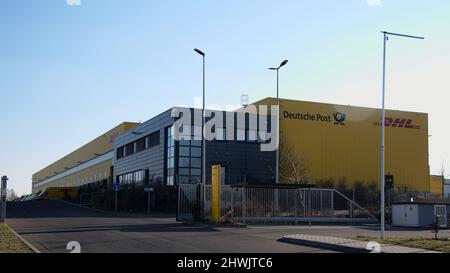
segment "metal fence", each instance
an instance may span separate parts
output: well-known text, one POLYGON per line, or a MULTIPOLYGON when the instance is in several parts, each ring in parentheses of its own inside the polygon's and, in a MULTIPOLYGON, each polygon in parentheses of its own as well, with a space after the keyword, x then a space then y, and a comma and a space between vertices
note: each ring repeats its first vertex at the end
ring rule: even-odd
MULTIPOLYGON (((226 185, 222 185, 221 190, 221 215, 223 221, 227 221, 249 223, 290 223, 290 224, 318 222, 377 222, 377 219, 366 210, 347 197, 335 189, 285 188, 261 187, 233 187, 226 185)), ((189 221, 193 220, 203 211, 204 218, 211 219, 211 186, 207 185, 204 190, 200 185, 179 185, 178 212, 178 219, 181 221, 189 221), (202 201, 203 190, 205 195, 203 206, 202 201)))
POLYGON ((450 202, 450 195, 448 195, 442 194, 444 195, 435 194, 424 192, 393 192, 388 194, 389 201, 389 205, 391 203, 406 202, 418 202, 441 203, 446 203, 450 202))
POLYGON ((197 218, 195 217, 200 214, 201 187, 199 185, 187 184, 180 184, 178 190, 177 218, 178 220, 183 221, 192 221, 197 218))
POLYGON ((79 201, 80 205, 88 206, 93 205, 95 200, 100 193, 98 192, 94 192, 90 193, 84 193, 79 195, 79 201))

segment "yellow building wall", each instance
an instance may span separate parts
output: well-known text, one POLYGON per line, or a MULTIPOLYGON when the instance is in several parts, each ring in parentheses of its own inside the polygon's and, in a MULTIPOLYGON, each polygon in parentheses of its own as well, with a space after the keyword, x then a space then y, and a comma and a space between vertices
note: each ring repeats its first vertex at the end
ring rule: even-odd
MULTIPOLYGON (((309 181, 316 183, 320 181, 331 181, 337 184, 344 179, 349 188, 356 182, 362 182, 367 185, 374 183, 379 187, 380 181, 381 111, 377 109, 280 99, 280 140, 297 154, 305 159, 309 181), (342 124, 337 122, 333 115, 337 113, 345 114, 345 119, 342 124), (309 115, 310 120, 296 118, 297 114, 309 115)), ((410 124, 413 128, 386 127, 386 174, 394 175, 394 185, 403 189, 425 192, 429 190, 428 141, 428 115, 424 113, 416 113, 400 111, 386 110, 386 118, 411 120, 410 124)), ((276 99, 268 98, 254 104, 258 105, 276 105, 276 99)))
POLYGON ((431 175, 430 177, 429 192, 433 194, 440 195, 444 194, 443 193, 444 184, 444 180, 442 176, 431 175))
MULTIPOLYGON (((114 137, 137 126, 140 123, 124 122, 100 136, 78 149, 55 162, 43 169, 33 174, 32 179, 33 184, 37 183, 53 176, 66 170, 74 167, 92 159, 100 155, 107 153, 113 149, 113 141, 114 137)), ((62 183, 66 183, 58 180, 50 184, 52 186, 62 183)), ((113 165, 111 161, 109 166, 113 165)), ((95 175, 95 172, 91 174, 95 175)), ((108 173, 109 169, 107 169, 108 173)))

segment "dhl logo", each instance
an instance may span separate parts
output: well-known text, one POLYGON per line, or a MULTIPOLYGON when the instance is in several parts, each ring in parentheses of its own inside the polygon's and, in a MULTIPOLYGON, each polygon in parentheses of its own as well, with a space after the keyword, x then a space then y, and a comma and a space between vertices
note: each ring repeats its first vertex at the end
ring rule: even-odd
MULTIPOLYGON (((418 125, 414 125, 413 123, 413 120, 409 119, 398 118, 394 118, 386 117, 385 120, 385 125, 386 127, 401 128, 414 129, 418 129, 422 128, 418 125)), ((382 122, 374 122, 374 125, 379 126, 383 125, 380 123, 382 122)))

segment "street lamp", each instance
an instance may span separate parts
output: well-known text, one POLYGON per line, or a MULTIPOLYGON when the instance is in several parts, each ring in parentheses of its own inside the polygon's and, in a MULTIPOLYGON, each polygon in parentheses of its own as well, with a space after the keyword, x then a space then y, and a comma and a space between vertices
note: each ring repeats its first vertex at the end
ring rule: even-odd
MULTIPOLYGON (((269 68, 269 70, 276 70, 277 72, 277 101, 278 111, 277 116, 278 114, 278 120, 277 122, 279 123, 280 122, 279 113, 280 104, 279 103, 279 71, 281 67, 285 66, 288 62, 288 60, 284 60, 278 67, 274 68, 269 68)), ((279 183, 279 156, 280 158, 279 151, 279 145, 277 146, 276 155, 276 183, 279 183)), ((280 125, 278 124, 278 139, 280 136, 280 125)))
POLYGON ((202 56, 203 66, 203 92, 202 96, 203 100, 202 105, 202 132, 201 130, 202 138, 202 177, 203 197, 202 195, 203 207, 205 203, 205 195, 206 189, 205 191, 206 179, 206 147, 204 134, 205 118, 205 53, 199 49, 195 48, 194 51, 198 53, 198 54, 202 56))
POLYGON ((381 123, 382 127, 381 138, 381 175, 380 180, 381 202, 381 239, 384 239, 385 235, 385 93, 386 71, 386 54, 387 42, 390 36, 395 36, 399 37, 415 39, 419 39, 423 40, 425 37, 421 37, 389 32, 382 31, 383 35, 383 64, 382 87, 382 104, 381 123))
POLYGON ((0 223, 4 223, 5 221, 6 215, 6 211, 7 193, 7 181, 9 180, 7 176, 3 176, 1 177, 0 186, 0 223))

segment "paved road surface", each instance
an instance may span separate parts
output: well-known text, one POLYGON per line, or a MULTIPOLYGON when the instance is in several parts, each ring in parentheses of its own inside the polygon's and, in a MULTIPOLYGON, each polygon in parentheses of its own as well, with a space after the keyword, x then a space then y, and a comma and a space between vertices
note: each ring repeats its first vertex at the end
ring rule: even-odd
POLYGON ((287 230, 257 228, 253 229, 241 228, 219 228, 206 225, 187 225, 176 222, 174 218, 164 217, 148 217, 123 214, 108 213, 82 208, 74 205, 56 201, 33 201, 25 202, 8 203, 8 224, 21 235, 43 252, 67 252, 66 246, 69 241, 77 241, 81 244, 82 252, 118 252, 122 253, 157 252, 171 253, 226 252, 323 252, 325 250, 315 249, 279 242, 277 241, 287 230))
MULTIPOLYGON (((285 235, 296 234, 305 234, 344 237, 349 237, 358 235, 373 236, 379 236, 378 227, 358 226, 354 227, 346 226, 251 226, 247 228, 217 227, 206 225, 188 225, 179 223, 172 217, 152 217, 96 211, 57 201, 33 201, 8 203, 8 216, 7 223, 42 252, 67 252, 66 246, 69 241, 79 241, 83 252, 120 253, 160 252, 165 253, 217 253, 230 252, 245 253, 249 252, 266 253, 307 253, 328 252, 330 251, 285 243, 276 241, 285 235)), ((432 238, 433 234, 428 230, 417 230, 390 228, 387 232, 387 236, 424 236, 432 238)), ((441 237, 450 236, 450 231, 446 230, 440 233, 441 237)))

